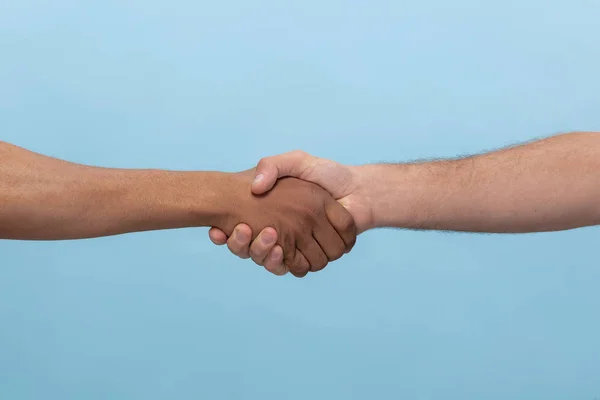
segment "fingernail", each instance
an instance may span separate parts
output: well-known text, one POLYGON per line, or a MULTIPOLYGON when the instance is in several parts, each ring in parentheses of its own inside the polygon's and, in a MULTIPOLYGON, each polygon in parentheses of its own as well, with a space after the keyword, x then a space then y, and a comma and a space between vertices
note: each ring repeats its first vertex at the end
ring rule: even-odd
POLYGON ((247 236, 243 233, 237 230, 235 236, 237 241, 242 242, 246 242, 248 240, 247 236))
POLYGON ((274 241, 274 237, 271 235, 267 235, 269 234, 262 236, 262 243, 266 245, 269 245, 273 243, 274 241))
POLYGON ((264 175, 262 174, 260 174, 256 176, 253 183, 258 184, 256 183, 260 183, 264 178, 264 175))

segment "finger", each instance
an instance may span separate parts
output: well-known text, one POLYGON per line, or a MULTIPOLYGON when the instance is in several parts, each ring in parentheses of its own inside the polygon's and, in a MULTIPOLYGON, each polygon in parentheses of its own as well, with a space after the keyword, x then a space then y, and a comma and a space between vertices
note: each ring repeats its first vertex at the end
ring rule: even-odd
POLYGON ((287 176, 301 178, 316 158, 302 151, 294 151, 271 157, 261 159, 257 165, 255 178, 252 185, 252 191, 256 194, 262 194, 270 190, 274 185, 278 179, 287 176))
POLYGON ((310 270, 310 264, 305 256, 297 248, 292 251, 288 251, 284 253, 284 263, 289 271, 293 275, 298 278, 301 278, 307 275, 310 270))
POLYGON ((223 245, 227 243, 228 238, 226 234, 224 232, 217 228, 214 227, 209 230, 209 237, 212 242, 216 245, 223 245))
POLYGON ((310 270, 315 272, 325 268, 329 261, 327 256, 323 250, 319 245, 312 235, 307 238, 303 238, 299 242, 298 246, 298 250, 303 254, 310 265, 310 270))
POLYGON ((255 263, 259 265, 263 266, 267 257, 269 253, 274 247, 276 244, 278 237, 276 230, 272 228, 265 228, 257 237, 252 243, 250 247, 249 252, 250 256, 255 263))
POLYGON ((264 262, 264 266, 266 270, 276 275, 281 276, 285 275, 289 272, 288 268, 284 265, 283 260, 283 250, 280 246, 276 245, 270 252, 266 258, 264 262))
POLYGON ((334 261, 342 257, 346 251, 346 247, 345 243, 333 226, 328 221, 314 228, 313 236, 327 257, 329 261, 334 261))
POLYGON ((243 259, 246 259, 250 257, 249 253, 249 249, 251 241, 252 235, 252 230, 248 225, 244 224, 238 224, 235 228, 230 238, 228 239, 227 244, 230 251, 234 254, 243 259))
POLYGON ((325 207, 327 217, 332 226, 333 226, 345 244, 346 249, 346 253, 350 253, 356 242, 357 228, 354 220, 347 210, 335 200, 330 200, 325 207))

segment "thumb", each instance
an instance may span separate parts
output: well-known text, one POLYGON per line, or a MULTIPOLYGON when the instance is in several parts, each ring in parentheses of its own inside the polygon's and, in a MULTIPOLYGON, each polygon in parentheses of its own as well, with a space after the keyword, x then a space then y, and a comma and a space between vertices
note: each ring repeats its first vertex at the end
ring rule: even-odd
POLYGON ((287 176, 301 178, 307 169, 314 157, 302 151, 293 151, 279 155, 261 159, 257 165, 255 178, 252 184, 252 192, 256 194, 262 194, 272 189, 278 179, 287 176))

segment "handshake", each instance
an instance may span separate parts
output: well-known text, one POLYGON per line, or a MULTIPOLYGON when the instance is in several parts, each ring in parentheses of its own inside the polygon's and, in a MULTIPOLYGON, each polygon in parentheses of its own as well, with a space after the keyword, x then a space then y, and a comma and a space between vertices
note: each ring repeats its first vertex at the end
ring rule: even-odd
POLYGON ((309 272, 316 272, 326 267, 329 262, 337 260, 353 248, 358 234, 372 227, 373 219, 359 173, 356 169, 328 160, 315 157, 300 151, 296 151, 276 156, 262 159, 256 168, 235 175, 239 181, 240 188, 246 188, 247 193, 242 193, 232 204, 233 212, 220 220, 209 232, 210 239, 217 245, 226 244, 232 253, 242 258, 250 258, 257 264, 263 266, 273 274, 280 275, 290 273, 297 277, 303 277, 309 272))
POLYGON ((358 234, 375 227, 394 227, 410 229, 502 233, 549 232, 600 224, 598 161, 600 157, 600 133, 586 132, 561 135, 515 147, 464 158, 411 163, 347 166, 298 151, 262 159, 256 168, 238 173, 195 171, 128 170, 90 167, 37 154, 7 143, 0 143, 0 239, 41 240, 65 240, 97 237, 144 231, 206 226, 211 228, 209 235, 214 244, 225 245, 238 257, 249 258, 276 275, 283 275, 289 272, 298 278, 319 270, 352 250, 358 234))

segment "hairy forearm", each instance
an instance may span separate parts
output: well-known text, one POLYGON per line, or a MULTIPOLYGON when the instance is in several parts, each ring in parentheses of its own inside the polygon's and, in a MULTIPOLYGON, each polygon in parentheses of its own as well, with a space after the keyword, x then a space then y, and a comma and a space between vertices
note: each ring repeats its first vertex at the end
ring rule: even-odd
POLYGON ((75 164, 34 153, 10 144, 0 143, 0 238, 31 240, 58 240, 99 237, 141 231, 215 225, 217 220, 224 215, 222 183, 226 174, 211 172, 178 172, 154 170, 131 170, 99 168, 75 164))
POLYGON ((563 230, 600 224, 600 133, 574 133, 559 136, 495 152, 462 159, 398 165, 369 165, 358 168, 362 183, 370 202, 375 226, 387 226, 424 229, 503 233, 537 232, 563 230))

